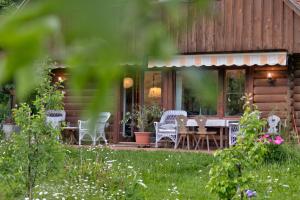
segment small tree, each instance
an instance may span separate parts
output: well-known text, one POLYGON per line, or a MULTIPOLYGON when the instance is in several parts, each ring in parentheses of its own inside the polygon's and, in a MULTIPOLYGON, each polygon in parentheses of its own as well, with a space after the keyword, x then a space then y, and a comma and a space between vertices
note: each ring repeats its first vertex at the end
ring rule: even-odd
POLYGON ((254 176, 251 172, 252 167, 253 168, 263 161, 264 155, 266 152, 266 146, 261 142, 257 142, 262 130, 266 123, 264 120, 260 119, 260 114, 255 105, 250 104, 251 97, 246 95, 246 99, 244 107, 244 113, 240 121, 240 131, 236 145, 232 147, 215 153, 215 161, 212 166, 210 172, 210 179, 207 186, 211 192, 216 193, 220 199, 224 199, 229 200, 234 198, 240 196, 240 200, 244 198, 245 192, 249 188, 254 176))
POLYGON ((56 138, 60 134, 60 130, 52 128, 50 125, 46 124, 46 119, 45 110, 53 108, 53 101, 57 102, 58 106, 62 107, 62 95, 60 91, 58 91, 55 85, 47 85, 51 79, 47 73, 43 83, 37 90, 37 94, 32 106, 33 108, 26 103, 22 103, 19 107, 13 110, 14 120, 20 129, 20 133, 13 136, 12 140, 8 141, 2 141, 0 147, 0 151, 3 152, 0 157, 0 167, 1 181, 7 184, 10 188, 10 192, 15 194, 16 196, 22 194, 26 191, 26 195, 30 200, 33 199, 33 189, 38 181, 42 180, 50 174, 62 169, 63 153, 62 146, 56 138))

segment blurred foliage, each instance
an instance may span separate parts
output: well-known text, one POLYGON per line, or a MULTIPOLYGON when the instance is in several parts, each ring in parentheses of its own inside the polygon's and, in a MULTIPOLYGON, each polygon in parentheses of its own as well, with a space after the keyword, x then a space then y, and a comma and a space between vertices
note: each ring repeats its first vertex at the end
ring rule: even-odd
POLYGON ((62 91, 64 87, 63 88, 62 82, 54 82, 53 79, 51 72, 52 66, 51 68, 51 63, 45 62, 43 62, 41 68, 41 73, 42 81, 39 86, 35 89, 36 94, 35 98, 32 103, 33 103, 36 110, 40 110, 43 107, 46 111, 49 110, 62 110, 63 108, 63 99, 64 95, 62 91))
POLYGON ((2 13, 11 9, 16 9, 18 5, 23 1, 21 0, 0 0, 0 13, 2 13))
POLYGON ((202 110, 202 114, 215 115, 217 110, 218 90, 218 76, 217 71, 209 71, 201 70, 194 68, 192 69, 186 69, 182 71, 183 81, 186 87, 185 92, 190 92, 190 94, 184 94, 183 98, 185 102, 194 101, 194 105, 191 107, 197 108, 197 111, 202 110))
MULTIPOLYGON (((3 52, 0 56, 0 81, 14 79, 16 83, 17 96, 24 99, 42 80, 36 72, 38 67, 35 63, 49 56, 63 64, 69 68, 71 86, 79 94, 87 87, 90 81, 94 82, 97 88, 92 100, 88 106, 89 114, 96 115, 109 99, 105 98, 111 91, 119 86, 119 81, 123 72, 126 68, 121 64, 138 64, 145 63, 145 59, 149 56, 156 58, 166 58, 176 51, 168 32, 171 26, 178 29, 188 16, 183 13, 182 4, 192 3, 191 1, 173 0, 114 0, 106 1, 90 0, 86 1, 78 0, 46 0, 42 1, 30 1, 22 8, 10 15, 0 16, 0 48, 3 52)), ((208 5, 209 0, 194 0, 194 5, 199 7, 199 15, 208 5)))

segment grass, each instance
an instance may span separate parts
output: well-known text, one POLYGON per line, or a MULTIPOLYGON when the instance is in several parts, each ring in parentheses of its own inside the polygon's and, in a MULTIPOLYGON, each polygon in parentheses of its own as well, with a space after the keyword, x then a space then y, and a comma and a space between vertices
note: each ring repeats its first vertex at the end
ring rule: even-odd
POLYGON ((132 161, 132 166, 140 172, 145 184, 147 185, 147 189, 140 190, 144 199, 167 199, 171 197, 182 199, 215 199, 217 198, 206 191, 205 186, 208 180, 209 165, 213 160, 211 155, 192 153, 166 152, 128 151, 118 151, 113 154, 113 158, 121 162, 128 160, 132 161))
MULTIPOLYGON (((214 199, 218 199, 215 195, 210 193, 205 187, 209 178, 208 173, 213 160, 213 156, 207 154, 195 153, 171 152, 155 151, 157 152, 143 151, 113 151, 110 155, 110 159, 117 160, 117 162, 123 163, 128 162, 140 175, 147 187, 147 188, 138 187, 135 191, 140 199, 214 199)), ((295 161, 287 162, 289 161, 279 164, 266 164, 255 170, 256 174, 255 179, 257 180, 253 187, 258 193, 257 199, 285 199, 298 200, 300 195, 300 167, 299 162, 295 161)))
MULTIPOLYGON (((39 183, 40 187, 36 189, 36 198, 43 199, 63 199, 62 197, 68 193, 69 197, 64 198, 67 200, 76 199, 72 197, 78 195, 79 199, 87 199, 91 200, 106 199, 131 199, 136 200, 140 199, 151 200, 155 200, 159 199, 166 200, 181 199, 186 200, 193 199, 198 200, 217 199, 216 195, 210 193, 205 187, 208 181, 210 165, 213 161, 213 156, 208 154, 183 152, 147 151, 122 151, 94 148, 68 148, 65 163, 65 167, 60 174, 50 178, 43 183, 39 183), (98 194, 91 194, 101 190, 100 196, 105 193, 105 197, 100 198, 98 194), (62 196, 58 194, 63 192, 62 196)), ((254 170, 256 183, 250 188, 257 191, 258 195, 255 199, 275 199, 298 200, 300 195, 300 162, 295 159, 291 159, 280 164, 273 162, 261 166, 254 170)))

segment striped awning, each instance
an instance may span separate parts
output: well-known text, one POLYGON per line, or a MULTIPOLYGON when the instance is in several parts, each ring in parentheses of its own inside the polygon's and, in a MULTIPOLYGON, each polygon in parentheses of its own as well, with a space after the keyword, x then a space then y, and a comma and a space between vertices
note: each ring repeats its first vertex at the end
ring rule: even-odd
POLYGON ((260 66, 269 65, 279 65, 283 66, 287 65, 287 52, 263 52, 259 53, 237 53, 215 54, 208 54, 186 55, 179 55, 175 56, 169 60, 162 61, 160 60, 150 60, 148 64, 148 68, 161 67, 189 67, 193 66, 197 67, 206 66, 252 66, 256 65, 260 66))

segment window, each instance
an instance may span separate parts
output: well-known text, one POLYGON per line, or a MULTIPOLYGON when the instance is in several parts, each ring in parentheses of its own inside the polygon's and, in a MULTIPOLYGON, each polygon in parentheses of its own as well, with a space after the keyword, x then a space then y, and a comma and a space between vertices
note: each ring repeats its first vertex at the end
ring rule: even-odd
POLYGON ((200 70, 197 68, 193 68, 191 69, 185 69, 181 71, 177 71, 176 76, 176 109, 181 110, 186 110, 188 113, 188 115, 216 115, 217 113, 218 86, 218 71, 214 70, 200 70))
POLYGON ((144 75, 144 103, 145 105, 149 105, 156 104, 161 105, 162 87, 162 83, 161 79, 162 79, 160 71, 146 71, 144 75))
POLYGON ((241 99, 244 94, 245 90, 245 70, 241 69, 243 70, 228 70, 226 71, 226 75, 225 82, 226 80, 225 87, 225 101, 226 105, 225 108, 225 112, 226 116, 233 116, 242 115, 243 111, 243 102, 241 99))

